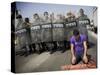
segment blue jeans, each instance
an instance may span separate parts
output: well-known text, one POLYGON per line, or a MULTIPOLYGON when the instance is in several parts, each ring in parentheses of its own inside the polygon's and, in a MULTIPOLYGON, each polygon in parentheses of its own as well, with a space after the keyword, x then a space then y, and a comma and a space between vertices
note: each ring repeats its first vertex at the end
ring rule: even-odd
POLYGON ((77 64, 81 61, 83 57, 84 51, 77 51, 79 52, 75 52, 76 62, 75 64, 77 64))

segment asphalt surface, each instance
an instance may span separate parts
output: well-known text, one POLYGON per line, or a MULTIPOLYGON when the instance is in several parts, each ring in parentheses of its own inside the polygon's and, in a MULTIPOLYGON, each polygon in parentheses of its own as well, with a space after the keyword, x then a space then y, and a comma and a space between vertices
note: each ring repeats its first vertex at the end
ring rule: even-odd
MULTIPOLYGON (((49 53, 51 52, 44 52, 40 54, 38 54, 34 53, 28 56, 27 57, 23 56, 16 55, 15 58, 15 62, 16 62, 15 64, 16 72, 20 73, 27 72, 37 72, 52 71, 61 71, 61 66, 68 64, 71 64, 71 54, 70 50, 67 50, 63 53, 60 52, 62 51, 57 51, 52 54, 49 53)), ((97 63, 97 39, 98 38, 94 37, 93 33, 92 35, 90 31, 88 35, 89 39, 90 47, 88 50, 88 54, 92 56, 92 57, 97 63)))

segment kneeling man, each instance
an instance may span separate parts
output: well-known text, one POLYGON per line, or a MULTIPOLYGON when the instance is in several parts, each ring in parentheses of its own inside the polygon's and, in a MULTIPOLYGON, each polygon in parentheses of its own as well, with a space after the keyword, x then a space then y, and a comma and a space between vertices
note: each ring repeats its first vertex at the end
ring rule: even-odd
POLYGON ((80 34, 78 30, 76 28, 73 32, 73 35, 70 40, 71 45, 71 49, 72 59, 71 61, 73 65, 78 64, 78 63, 81 59, 86 65, 88 63, 87 52, 87 37, 84 35, 80 34))

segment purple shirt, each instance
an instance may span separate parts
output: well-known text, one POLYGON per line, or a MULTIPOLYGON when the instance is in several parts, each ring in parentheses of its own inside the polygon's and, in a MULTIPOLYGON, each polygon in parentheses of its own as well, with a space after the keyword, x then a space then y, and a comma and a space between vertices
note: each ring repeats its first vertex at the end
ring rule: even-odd
POLYGON ((85 35, 80 34, 80 36, 79 40, 76 41, 74 36, 71 37, 70 42, 70 43, 74 45, 74 49, 76 53, 79 52, 77 53, 82 52, 84 51, 84 47, 83 42, 87 40, 87 39, 85 35))

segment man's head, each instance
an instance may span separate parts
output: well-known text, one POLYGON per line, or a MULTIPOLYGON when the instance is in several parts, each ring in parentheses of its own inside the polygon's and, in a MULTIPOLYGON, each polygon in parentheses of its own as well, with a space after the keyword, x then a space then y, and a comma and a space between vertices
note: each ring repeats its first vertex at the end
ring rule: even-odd
POLYGON ((79 11, 80 16, 84 15, 84 10, 81 8, 79 11))
POLYGON ((22 19, 22 15, 18 15, 17 14, 16 19, 22 19))
POLYGON ((35 20, 39 19, 39 16, 36 12, 33 16, 33 17, 35 20))
POLYGON ((44 12, 44 18, 47 19, 49 18, 49 16, 48 12, 44 12))
POLYGON ((78 40, 80 36, 80 34, 78 30, 76 29, 74 30, 73 31, 73 35, 74 35, 76 40, 78 40))
POLYGON ((48 16, 48 12, 44 12, 44 16, 48 16))
POLYGON ((25 18, 25 22, 29 23, 29 18, 25 18))

